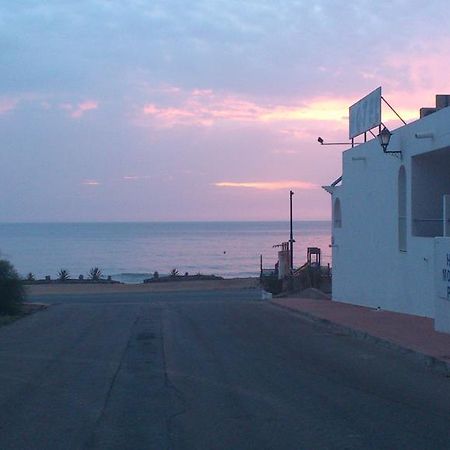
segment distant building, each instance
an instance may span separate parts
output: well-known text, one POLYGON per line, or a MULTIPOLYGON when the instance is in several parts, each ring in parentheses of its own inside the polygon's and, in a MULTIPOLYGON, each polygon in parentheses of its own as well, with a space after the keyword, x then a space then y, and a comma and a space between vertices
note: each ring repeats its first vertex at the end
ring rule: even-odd
POLYGON ((436 96, 436 108, 422 108, 419 120, 394 130, 387 151, 401 151, 401 154, 385 154, 377 138, 349 149, 343 153, 343 169, 342 180, 324 188, 332 194, 332 220, 333 300, 434 318, 436 330, 450 333, 450 120, 450 96, 436 96))

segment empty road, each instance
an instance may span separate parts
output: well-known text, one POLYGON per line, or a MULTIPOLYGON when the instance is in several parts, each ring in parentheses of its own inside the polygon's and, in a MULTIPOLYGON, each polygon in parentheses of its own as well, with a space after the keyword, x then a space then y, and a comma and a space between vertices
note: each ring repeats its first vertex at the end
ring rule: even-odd
POLYGON ((72 295, 49 297, 54 304, 49 308, 0 329, 0 449, 284 449, 450 449, 450 379, 435 373, 399 353, 307 321, 294 314, 258 300, 257 290, 146 294, 72 295))

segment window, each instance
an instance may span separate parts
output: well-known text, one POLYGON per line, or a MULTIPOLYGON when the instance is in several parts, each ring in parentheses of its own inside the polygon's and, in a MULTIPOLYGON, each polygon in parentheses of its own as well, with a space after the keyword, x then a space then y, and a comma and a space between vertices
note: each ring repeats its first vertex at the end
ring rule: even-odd
POLYGON ((342 228, 342 224, 341 203, 339 198, 337 198, 334 203, 333 214, 333 220, 334 228, 342 228))
POLYGON ((398 176, 398 235, 399 251, 407 251, 407 203, 406 180, 406 172, 404 166, 401 166, 398 176))
POLYGON ((412 158, 411 187, 411 202, 412 232, 413 236, 430 237, 442 236, 443 232, 443 196, 450 193, 450 146, 442 149, 415 156, 412 158))

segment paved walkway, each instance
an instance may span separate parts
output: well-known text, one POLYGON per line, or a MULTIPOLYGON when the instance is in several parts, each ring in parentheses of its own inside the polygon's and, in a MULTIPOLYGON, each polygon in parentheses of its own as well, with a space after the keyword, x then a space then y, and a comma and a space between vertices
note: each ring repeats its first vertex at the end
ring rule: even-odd
POLYGON ((291 297, 284 298, 273 298, 272 303, 283 308, 287 308, 313 320, 334 324, 359 337, 371 339, 410 352, 427 363, 450 374, 450 334, 435 332, 432 319, 406 314, 392 312, 327 300, 310 299, 291 297))

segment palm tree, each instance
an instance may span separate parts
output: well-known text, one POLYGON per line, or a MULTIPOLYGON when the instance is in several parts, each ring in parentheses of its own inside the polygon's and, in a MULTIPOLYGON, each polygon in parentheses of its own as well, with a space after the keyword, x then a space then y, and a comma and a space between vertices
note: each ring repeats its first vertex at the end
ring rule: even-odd
POLYGON ((70 277, 68 270, 62 269, 58 272, 58 280, 62 282, 67 281, 70 277))
POLYGON ((101 277, 102 275, 102 271, 97 267, 93 267, 95 268, 91 268, 89 272, 89 278, 92 280, 98 281, 101 277))

